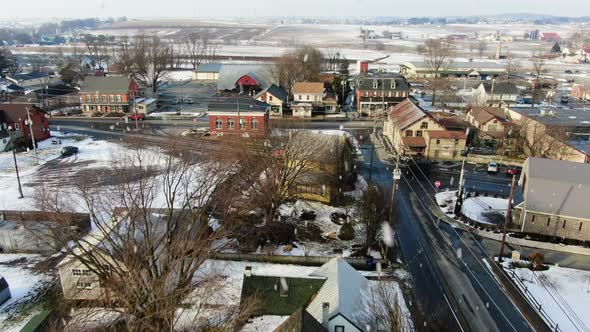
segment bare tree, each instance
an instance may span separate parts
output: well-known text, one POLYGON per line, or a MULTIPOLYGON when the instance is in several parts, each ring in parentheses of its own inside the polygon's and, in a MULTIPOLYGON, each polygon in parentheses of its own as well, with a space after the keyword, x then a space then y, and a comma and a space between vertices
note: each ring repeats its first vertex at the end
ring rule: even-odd
MULTIPOLYGON (((74 274, 61 278, 65 297, 76 298, 82 291, 84 296, 94 296, 100 307, 119 313, 122 317, 127 331, 171 331, 187 297, 206 283, 207 279, 195 279, 195 273, 217 247, 217 240, 229 233, 226 222, 220 224, 218 229, 210 228, 205 211, 217 186, 227 179, 228 169, 217 163, 194 162, 189 150, 173 147, 168 151, 146 151, 138 144, 115 154, 112 163, 104 173, 89 173, 75 181, 75 185, 55 183, 46 183, 39 187, 36 199, 41 210, 59 214, 63 211, 84 209, 89 212, 95 228, 88 236, 79 238, 62 229, 63 236, 58 238, 68 256, 65 261, 68 266, 89 271, 81 276, 74 274), (96 287, 91 290, 78 287, 79 283, 96 287)), ((201 310, 192 310, 190 319, 200 320, 201 310)))
POLYGON ((183 37, 183 41, 187 51, 190 62, 194 70, 204 61, 209 50, 209 39, 207 35, 195 32, 191 32, 183 37))
POLYGON ((505 66, 507 77, 507 81, 509 82, 512 76, 521 69, 521 65, 519 61, 516 59, 509 53, 507 59, 506 65, 505 66))
POLYGON ((234 146, 231 158, 236 158, 236 182, 242 184, 242 187, 232 188, 238 192, 224 195, 228 197, 235 197, 236 204, 241 204, 242 212, 247 213, 255 209, 262 209, 266 224, 272 222, 279 207, 286 202, 296 199, 301 193, 299 186, 304 180, 315 182, 321 180, 320 164, 330 161, 339 152, 332 149, 339 149, 343 147, 330 147, 326 137, 304 131, 275 131, 272 136, 250 137, 247 147, 236 147, 235 143, 228 143, 234 146))
MULTIPOLYGON (((440 73, 453 55, 453 45, 451 41, 443 39, 429 39, 425 41, 421 50, 424 55, 426 61, 429 66, 432 73, 432 81, 438 81, 441 77, 440 73)), ((435 83, 430 86, 433 92, 432 105, 435 106, 436 90, 439 85, 435 83)))
POLYGON ((278 59, 271 68, 271 74, 276 81, 290 92, 294 83, 297 82, 307 81, 314 82, 319 80, 319 75, 322 69, 324 62, 324 57, 321 51, 310 46, 301 46, 285 54, 278 59))
POLYGON ((569 138, 568 128, 561 126, 548 126, 524 116, 520 120, 515 121, 516 125, 513 133, 517 141, 524 153, 532 157, 537 157, 561 160, 565 159, 568 155, 572 153, 573 149, 566 143, 569 138))
POLYGON ((387 200, 383 189, 371 184, 370 184, 356 203, 355 215, 360 225, 362 225, 364 237, 363 242, 365 252, 368 253, 371 247, 376 244, 379 231, 383 222, 387 222, 387 218, 389 214, 388 209, 389 209, 387 200))
POLYGON ((379 331, 398 332, 411 330, 411 318, 405 316, 401 309, 400 302, 401 297, 395 283, 391 281, 380 280, 378 281, 372 281, 368 288, 368 292, 363 300, 363 309, 358 314, 361 321, 372 330, 379 331))
POLYGON ((122 65, 123 69, 132 77, 136 79, 146 87, 150 88, 153 93, 156 93, 158 89, 163 83, 164 79, 168 73, 168 69, 171 62, 172 56, 171 46, 165 43, 158 36, 153 36, 139 35, 134 38, 133 43, 124 49, 121 53, 119 61, 122 65))
POLYGON ((536 101, 540 99, 542 91, 541 86, 541 76, 547 71, 546 66, 546 60, 542 55, 537 53, 533 53, 531 60, 531 69, 534 76, 532 100, 531 107, 534 107, 536 101))

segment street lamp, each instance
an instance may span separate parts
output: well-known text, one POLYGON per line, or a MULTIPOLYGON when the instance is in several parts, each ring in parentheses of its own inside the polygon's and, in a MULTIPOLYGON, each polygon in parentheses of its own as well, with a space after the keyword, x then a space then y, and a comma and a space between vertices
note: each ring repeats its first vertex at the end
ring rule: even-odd
POLYGON ((18 184, 19 196, 20 194, 19 199, 24 197, 22 191, 22 190, 19 173, 18 168, 14 140, 14 131, 15 131, 12 126, 8 126, 8 131, 10 136, 12 147, 14 161, 17 179, 18 184))

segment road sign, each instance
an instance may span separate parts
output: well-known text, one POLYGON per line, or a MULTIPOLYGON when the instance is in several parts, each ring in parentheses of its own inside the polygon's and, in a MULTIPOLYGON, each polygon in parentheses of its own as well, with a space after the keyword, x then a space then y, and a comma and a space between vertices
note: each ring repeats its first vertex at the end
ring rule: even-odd
POLYGON ((436 188, 439 188, 441 184, 441 182, 439 181, 437 181, 434 183, 436 188))

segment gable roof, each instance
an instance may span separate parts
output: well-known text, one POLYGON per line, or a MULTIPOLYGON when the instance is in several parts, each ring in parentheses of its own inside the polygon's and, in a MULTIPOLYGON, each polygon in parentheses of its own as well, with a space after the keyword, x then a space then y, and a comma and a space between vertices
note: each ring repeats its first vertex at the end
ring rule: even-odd
POLYGON ((100 77, 96 76, 87 76, 81 84, 81 91, 90 92, 128 92, 132 80, 126 77, 120 76, 104 76, 100 77))
POLYGON ((333 258, 315 271, 309 276, 321 277, 326 278, 326 281, 316 296, 306 309, 316 320, 322 321, 323 303, 329 303, 329 315, 330 319, 339 314, 345 317, 349 320, 353 320, 356 314, 362 306, 361 290, 365 288, 368 283, 367 279, 343 260, 339 258, 333 258))
POLYGON ((236 96, 221 97, 213 99, 209 101, 208 108, 209 113, 210 112, 266 112, 270 106, 267 103, 259 101, 247 96, 241 95, 234 95, 236 96))
POLYGON ((49 74, 44 72, 31 72, 29 73, 19 73, 12 76, 9 78, 19 81, 24 81, 34 79, 45 78, 49 77, 49 74))
POLYGON ((520 182, 523 187, 523 194, 525 198, 524 207, 526 210, 590 220, 590 211, 587 207, 590 194, 590 164, 530 157, 526 160, 523 167, 523 171, 521 175, 520 182))
POLYGON ((273 332, 325 332, 327 331, 319 321, 318 321, 305 310, 301 308, 296 311, 285 321, 276 328, 273 332))
POLYGON ((281 87, 273 83, 267 88, 262 91, 255 96, 255 98, 257 98, 263 94, 267 92, 282 101, 286 101, 288 95, 286 91, 281 87))
POLYGON ((2 114, 1 118, 3 118, 3 121, 10 122, 20 122, 27 118, 27 108, 33 111, 40 111, 40 109, 35 106, 31 104, 0 104, 0 114, 2 114))
POLYGON ((323 94, 324 90, 324 83, 320 82, 296 82, 294 85, 293 90, 293 94, 323 94))
POLYGON ((361 90, 372 90, 376 91, 385 90, 391 90, 391 86, 392 82, 395 82, 395 86, 394 90, 399 91, 408 91, 410 86, 405 77, 399 74, 395 73, 386 73, 382 74, 378 73, 366 73, 368 74, 359 75, 360 81, 358 89, 361 90))
POLYGON ((388 113, 390 118, 398 125, 401 130, 406 128, 414 123, 427 116, 426 112, 417 105, 413 103, 410 99, 406 99, 398 104, 392 107, 388 113))
POLYGON ((263 65, 239 64, 223 64, 219 71, 219 76, 217 82, 217 88, 219 91, 230 90, 234 90, 236 87, 236 82, 245 75, 248 75, 257 80, 261 88, 264 89, 268 87, 272 81, 273 81, 267 66, 263 65))
POLYGON ((487 81, 482 82, 486 93, 492 93, 492 87, 493 89, 493 93, 497 95, 498 94, 518 94, 518 89, 516 85, 516 84, 509 82, 498 82, 498 83, 487 81))
POLYGON ((499 107, 472 107, 469 112, 470 112, 475 120, 481 124, 484 124, 493 119, 496 119, 500 121, 505 122, 506 120, 506 116, 503 108, 499 107))

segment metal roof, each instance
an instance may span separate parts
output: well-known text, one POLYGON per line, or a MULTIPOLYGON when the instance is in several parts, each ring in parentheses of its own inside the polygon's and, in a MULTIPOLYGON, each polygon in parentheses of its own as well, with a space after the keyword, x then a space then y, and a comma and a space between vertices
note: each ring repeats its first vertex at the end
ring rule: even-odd
POLYGON ((209 73, 219 73, 222 67, 222 64, 216 63, 204 63, 206 64, 201 64, 197 67, 196 71, 198 72, 209 73))
MULTIPOLYGON (((463 69, 467 70, 472 69, 479 71, 481 69, 505 69, 504 65, 498 63, 492 62, 449 62, 451 63, 446 63, 441 66, 441 70, 456 70, 463 69)), ((403 65, 411 65, 418 69, 423 69, 430 70, 431 66, 430 63, 423 61, 419 62, 408 62, 403 65)))
POLYGON ((541 107, 511 107, 512 111, 519 113, 546 125, 555 125, 573 127, 586 127, 590 128, 590 109, 562 107, 553 108, 541 107))
POLYGON ((212 113, 219 112, 264 112, 268 111, 269 105, 266 103, 259 101, 247 96, 239 95, 234 96, 226 97, 221 97, 213 99, 209 101, 208 108, 208 112, 212 113))
POLYGON ((246 74, 257 80, 261 88, 265 89, 271 85, 274 81, 270 75, 270 71, 267 65, 236 64, 223 64, 219 72, 219 77, 217 81, 217 88, 219 91, 235 89, 237 80, 246 74))
POLYGON ((121 76, 106 76, 108 77, 87 76, 81 84, 81 91, 84 92, 125 92, 129 91, 129 88, 131 83, 131 79, 121 76))
POLYGON ((523 186, 524 204, 523 206, 525 210, 590 220, 590 211, 587 207, 590 194, 590 164, 579 163, 566 161, 537 158, 528 158, 524 164, 520 182, 523 186))
POLYGON ((421 119, 427 116, 424 110, 422 110, 419 106, 415 104, 409 99, 405 99, 405 100, 398 104, 392 107, 389 112, 389 116, 399 127, 402 130, 416 122, 421 119))

